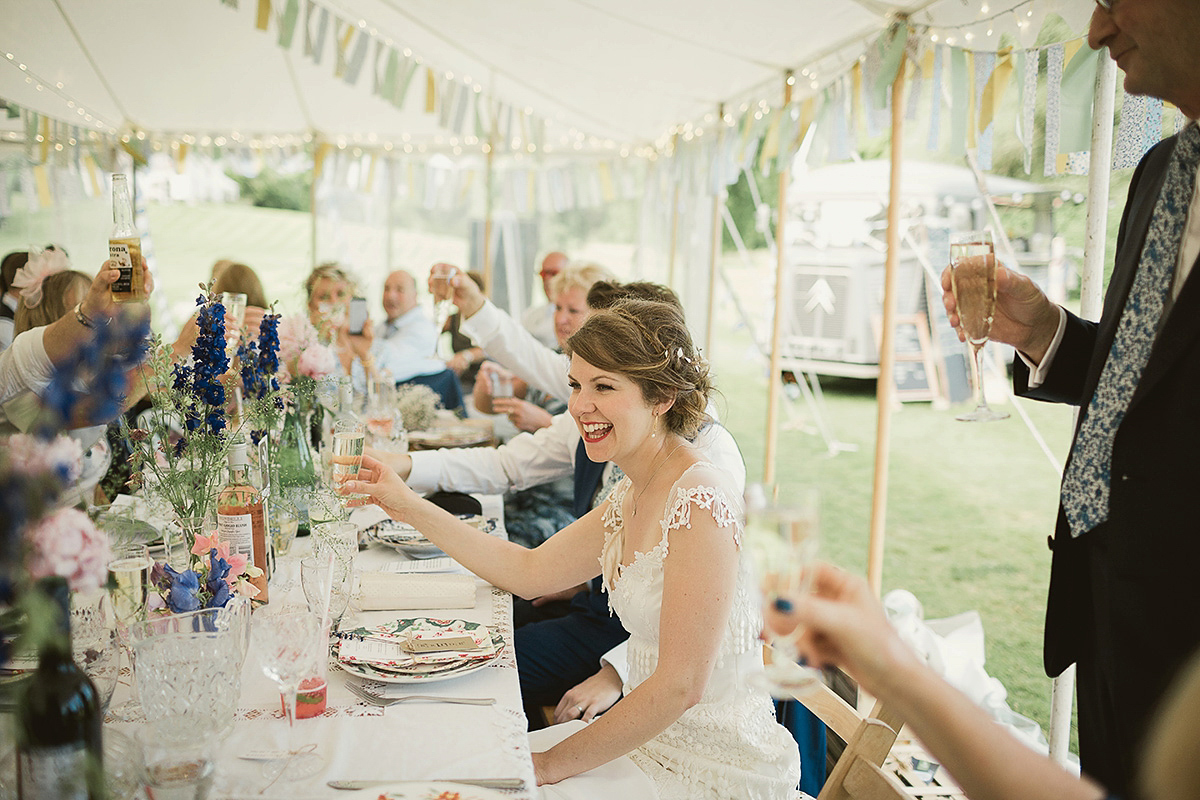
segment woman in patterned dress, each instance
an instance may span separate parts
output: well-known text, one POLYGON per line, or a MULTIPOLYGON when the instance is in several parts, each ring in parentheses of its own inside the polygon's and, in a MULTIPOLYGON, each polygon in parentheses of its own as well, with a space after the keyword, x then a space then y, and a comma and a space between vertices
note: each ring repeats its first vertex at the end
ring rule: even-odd
POLYGON ((771 701, 757 678, 762 669, 758 596, 741 546, 741 501, 728 474, 703 459, 686 439, 703 421, 710 385, 707 367, 696 353, 680 312, 667 304, 627 300, 611 309, 594 313, 568 343, 572 394, 568 404, 592 461, 614 461, 626 476, 604 503, 532 551, 485 535, 418 498, 390 469, 368 457, 357 481, 348 482, 343 491, 367 494, 394 517, 414 525, 449 554, 488 582, 524 597, 537 597, 602 575, 612 607, 630 633, 630 667, 622 701, 588 724, 575 720, 531 735, 535 772, 546 797, 593 798, 748 798, 770 800, 793 797, 800 773, 797 748, 787 731, 775 722, 771 701))

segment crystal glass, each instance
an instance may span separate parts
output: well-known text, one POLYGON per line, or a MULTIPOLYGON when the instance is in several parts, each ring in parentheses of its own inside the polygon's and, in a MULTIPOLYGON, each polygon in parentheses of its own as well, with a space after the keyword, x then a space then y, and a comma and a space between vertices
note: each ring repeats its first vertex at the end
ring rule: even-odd
MULTIPOLYGON (((331 482, 334 489, 346 481, 357 478, 362 461, 365 444, 365 426, 356 419, 340 419, 334 424, 333 431, 332 471, 331 482)), ((340 499, 344 506, 354 495, 345 495, 340 499)))
MULTIPOLYGON (((133 648, 133 629, 145 620, 150 571, 152 564, 146 544, 124 543, 112 543, 113 557, 108 566, 110 580, 109 597, 113 611, 118 638, 127 656, 131 671, 136 678, 137 669, 135 652, 133 648)), ((141 711, 136 680, 131 685, 131 696, 124 702, 109 710, 116 719, 126 721, 140 717, 141 711)))
POLYGON ((429 285, 435 304, 435 330, 441 333, 445 328, 447 320, 454 313, 455 307, 453 301, 453 288, 451 284, 451 280, 457 271, 453 266, 443 263, 437 263, 431 269, 429 285))
MULTIPOLYGON (((768 616, 776 612, 778 606, 808 592, 811 578, 811 567, 817 555, 818 543, 818 498, 815 488, 788 490, 785 497, 780 497, 778 487, 753 484, 747 488, 745 542, 753 559, 764 601, 764 614, 768 616)), ((795 633, 782 637, 773 636, 769 628, 763 632, 776 651, 775 660, 764 668, 763 679, 767 688, 774 696, 786 698, 818 678, 818 672, 798 664, 798 654, 793 642, 795 633)))
POLYGON ((342 497, 330 489, 320 489, 308 495, 307 500, 310 532, 314 531, 321 525, 328 522, 345 521, 347 513, 342 501, 342 497))
POLYGON ((977 394, 977 404, 975 410, 956 416, 958 421, 994 421, 1008 418, 1009 414, 992 410, 986 401, 982 371, 982 352, 988 341, 996 304, 996 264, 991 233, 986 230, 952 236, 950 245, 951 284, 960 321, 959 327, 972 351, 972 372, 977 394))
POLYGON ((226 351, 230 360, 236 355, 241 337, 247 301, 247 295, 243 293, 223 292, 220 297, 220 301, 225 309, 226 351))
POLYGON ((177 726, 172 720, 163 720, 139 727, 135 735, 147 796, 159 800, 205 800, 210 794, 215 773, 216 739, 210 736, 196 736, 185 727, 177 726))
POLYGON ((288 724, 288 742, 286 755, 267 764, 267 768, 273 768, 274 777, 284 780, 295 780, 311 777, 321 769, 323 760, 312 747, 297 749, 292 746, 297 692, 301 680, 315 671, 319 659, 324 657, 326 643, 321 639, 320 623, 317 617, 307 612, 285 612, 257 617, 255 623, 255 639, 258 644, 263 673, 278 684, 284 700, 284 709, 288 724))
POLYGON ((121 645, 115 626, 115 620, 106 611, 104 591, 85 596, 72 594, 70 616, 71 636, 74 660, 88 675, 95 685, 101 702, 101 717, 106 714, 119 678, 121 655, 121 645))
POLYGON ((134 648, 137 661, 137 686, 146 718, 150 721, 171 720, 201 736, 218 736, 231 730, 240 690, 243 638, 235 628, 223 627, 223 609, 203 609, 198 611, 152 619, 138 628, 134 648))
POLYGON ((300 560, 301 584, 309 611, 318 616, 322 613, 325 595, 328 590, 330 596, 329 617, 335 628, 345 614, 352 592, 352 569, 335 558, 331 563, 327 555, 323 556, 312 555, 300 560), (333 583, 330 587, 331 575, 333 583))

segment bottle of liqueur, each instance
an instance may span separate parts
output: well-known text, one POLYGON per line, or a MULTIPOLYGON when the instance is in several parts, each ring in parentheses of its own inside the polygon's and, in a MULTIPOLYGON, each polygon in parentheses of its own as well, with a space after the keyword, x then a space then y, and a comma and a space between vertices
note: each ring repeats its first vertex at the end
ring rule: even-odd
POLYGON ((222 541, 228 543, 231 554, 243 554, 249 556, 249 562, 262 570, 262 575, 250 580, 260 592, 253 601, 265 605, 268 601, 268 550, 263 498, 260 492, 249 480, 247 446, 244 439, 238 439, 232 443, 228 459, 230 471, 229 480, 218 495, 217 510, 218 535, 222 541))
POLYGON ((138 302, 146 299, 143 281, 141 239, 134 226, 134 213, 130 190, 126 174, 114 174, 112 179, 114 228, 109 241, 109 258, 116 262, 121 276, 110 286, 114 302, 138 302))
POLYGON ((42 595, 43 605, 52 609, 56 615, 53 635, 41 646, 37 669, 28 680, 18 702, 16 719, 17 745, 17 789, 19 800, 100 800, 104 793, 102 765, 102 724, 99 695, 90 678, 72 659, 68 587, 65 578, 53 577, 39 580, 34 589, 42 595))

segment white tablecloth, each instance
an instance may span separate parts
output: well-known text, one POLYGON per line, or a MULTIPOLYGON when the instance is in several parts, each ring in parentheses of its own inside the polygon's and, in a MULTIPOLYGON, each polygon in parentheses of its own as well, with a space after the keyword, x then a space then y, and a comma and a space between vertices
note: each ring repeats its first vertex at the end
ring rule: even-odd
MULTIPOLYGON (((505 648, 489 666, 465 676, 424 684, 388 685, 387 694, 424 694, 496 698, 494 706, 473 706, 441 703, 407 702, 384 709, 363 704, 344 687, 352 678, 330 662, 327 712, 322 717, 296 721, 292 745, 315 743, 325 768, 312 779, 269 784, 261 763, 238 758, 240 753, 285 748, 288 733, 277 686, 263 674, 252 637, 242 679, 242 693, 232 734, 224 741, 218 761, 214 798, 347 798, 351 793, 328 788, 325 781, 336 779, 425 780, 455 778, 522 778, 527 789, 505 793, 514 798, 533 798, 536 792, 512 644, 511 596, 477 579, 476 605, 473 609, 358 612, 352 605, 341 627, 378 624, 402 617, 424 616, 445 619, 461 619, 484 624, 504 635, 505 648)), ((271 603, 254 615, 304 603, 296 557, 308 551, 308 541, 299 539, 291 555, 293 585, 288 592, 273 592, 271 603)), ((375 544, 357 555, 357 571, 377 569, 406 556, 375 544)), ((500 497, 483 497, 484 515, 501 518, 500 497)), ((137 723, 108 723, 131 733, 137 723)), ((125 687, 119 687, 114 704, 125 698, 125 687)), ((284 577, 278 571, 273 582, 284 577)))

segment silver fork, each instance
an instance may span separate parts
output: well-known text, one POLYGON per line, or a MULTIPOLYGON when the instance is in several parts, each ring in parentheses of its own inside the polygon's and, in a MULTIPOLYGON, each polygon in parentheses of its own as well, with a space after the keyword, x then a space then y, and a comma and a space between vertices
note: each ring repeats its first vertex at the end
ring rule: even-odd
POLYGON ((496 702, 494 698, 474 698, 422 695, 409 695, 392 698, 381 698, 370 693, 360 686, 348 681, 345 686, 358 697, 369 704, 379 707, 387 707, 407 701, 417 701, 438 702, 473 705, 492 705, 496 702))

